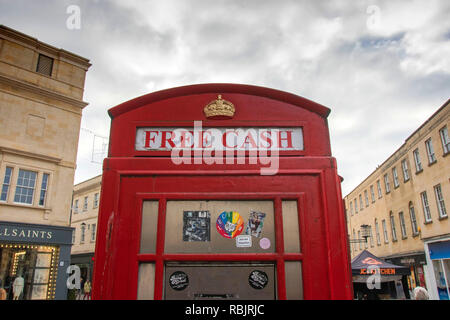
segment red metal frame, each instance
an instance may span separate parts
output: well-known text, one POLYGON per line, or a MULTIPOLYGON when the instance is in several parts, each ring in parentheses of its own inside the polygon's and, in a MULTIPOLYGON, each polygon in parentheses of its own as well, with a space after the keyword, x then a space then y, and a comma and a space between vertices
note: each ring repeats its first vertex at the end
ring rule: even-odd
POLYGON ((286 299, 285 270, 285 261, 302 261, 304 299, 353 299, 345 217, 335 159, 331 157, 328 129, 326 119, 329 109, 297 96, 266 88, 226 84, 208 84, 171 89, 143 96, 109 110, 112 119, 109 156, 104 163, 95 258, 93 286, 93 299, 136 299, 139 262, 151 261, 155 263, 155 299, 163 299, 164 265, 165 261, 273 261, 276 265, 278 299, 286 299), (166 202, 171 199, 259 199, 270 199, 274 200, 275 226, 275 253, 236 254, 164 254, 166 202), (190 127, 193 123, 193 119, 203 120, 203 127, 280 127, 299 126, 303 128, 304 150, 280 154, 278 173, 274 176, 260 176, 261 164, 250 164, 248 157, 245 164, 207 164, 177 165, 171 162, 167 152, 138 152, 134 150, 136 127, 147 126, 190 127), (139 249, 142 215, 142 201, 156 198, 159 202, 156 251, 151 254, 140 254, 139 249), (301 253, 286 253, 284 249, 281 203, 285 199, 297 199, 298 207, 301 253), (202 107, 222 93, 224 98, 236 104, 236 114, 234 119, 213 121, 202 118, 202 107))

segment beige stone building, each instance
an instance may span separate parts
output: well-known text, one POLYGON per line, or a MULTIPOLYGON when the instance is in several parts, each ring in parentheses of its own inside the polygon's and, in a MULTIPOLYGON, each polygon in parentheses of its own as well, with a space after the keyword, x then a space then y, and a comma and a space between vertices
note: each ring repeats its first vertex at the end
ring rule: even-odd
POLYGON ((0 284, 7 292, 7 299, 65 299, 67 290, 66 283, 66 269, 70 261, 70 248, 71 244, 70 211, 82 110, 87 104, 83 99, 85 76, 90 65, 89 60, 62 49, 57 48, 24 34, 4 26, 0 26, 0 179, 1 186, 0 203, 0 284))
POLYGON ((81 271, 81 275, 84 279, 88 279, 92 281, 93 261, 95 249, 96 234, 97 228, 98 209, 100 199, 102 175, 99 175, 75 185, 73 188, 73 197, 72 208, 71 225, 74 229, 72 241, 71 263, 79 266, 81 271))
POLYGON ((419 285, 427 288, 434 299, 448 299, 448 289, 450 282, 450 223, 448 218, 450 206, 450 142, 448 130, 450 129, 450 99, 415 131, 408 137, 400 148, 396 151, 352 191, 344 198, 347 216, 349 238, 353 240, 362 239, 365 231, 369 235, 367 242, 351 243, 350 251, 353 258, 365 249, 391 263, 409 266, 411 273, 407 280, 410 290, 419 285))

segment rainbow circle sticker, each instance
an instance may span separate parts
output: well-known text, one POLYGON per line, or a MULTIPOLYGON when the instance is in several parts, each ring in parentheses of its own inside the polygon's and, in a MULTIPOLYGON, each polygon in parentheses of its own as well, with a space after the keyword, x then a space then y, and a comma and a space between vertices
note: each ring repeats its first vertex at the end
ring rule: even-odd
POLYGON ((216 222, 216 227, 218 231, 223 237, 228 238, 234 238, 239 235, 240 235, 244 228, 244 222, 242 218, 238 212, 230 211, 223 211, 219 216, 216 222))

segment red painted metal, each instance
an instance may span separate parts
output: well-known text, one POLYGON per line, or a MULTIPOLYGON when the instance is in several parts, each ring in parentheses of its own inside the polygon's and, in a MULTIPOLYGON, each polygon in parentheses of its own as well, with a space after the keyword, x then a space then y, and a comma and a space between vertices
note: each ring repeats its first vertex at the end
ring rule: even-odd
POLYGON ((327 122, 328 108, 292 94, 261 87, 230 84, 209 84, 182 87, 149 94, 129 101, 109 110, 112 119, 109 152, 104 162, 93 283, 93 299, 137 299, 139 262, 155 262, 155 299, 163 299, 164 275, 164 264, 168 261, 271 261, 276 264, 278 299, 286 299, 286 277, 284 267, 285 261, 302 261, 304 299, 352 299, 352 291, 346 228, 339 180, 335 160, 331 155, 327 122), (228 199, 270 199, 274 201, 275 223, 275 253, 236 254, 169 254, 164 252, 166 232, 166 202, 172 199, 228 199), (245 164, 208 164, 175 165, 171 160, 167 151, 153 152, 142 151, 138 152, 134 149, 136 128, 141 126, 156 127, 188 127, 193 125, 193 120, 203 120, 203 127, 303 127, 304 150, 280 153, 278 174, 271 176, 260 176, 261 163, 251 164, 248 157, 245 164), (156 247, 154 253, 139 254, 143 200, 159 200, 156 247), (287 199, 297 200, 299 222, 301 253, 285 253, 281 201, 287 199), (203 106, 217 98, 218 93, 235 105, 236 113, 232 120, 207 120, 203 114, 203 106))

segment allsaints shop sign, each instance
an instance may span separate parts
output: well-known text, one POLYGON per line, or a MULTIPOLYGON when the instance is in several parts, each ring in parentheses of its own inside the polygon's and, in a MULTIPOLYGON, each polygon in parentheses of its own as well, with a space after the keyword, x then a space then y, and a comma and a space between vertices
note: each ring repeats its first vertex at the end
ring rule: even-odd
POLYGON ((53 235, 53 231, 37 230, 32 230, 28 228, 5 227, 1 226, 3 227, 0 227, 0 237, 4 237, 18 239, 26 240, 33 239, 52 239, 53 235))
POLYGON ((71 244, 72 236, 72 228, 56 226, 50 226, 4 222, 0 222, 0 241, 21 242, 55 244, 55 243, 62 244, 71 244))

